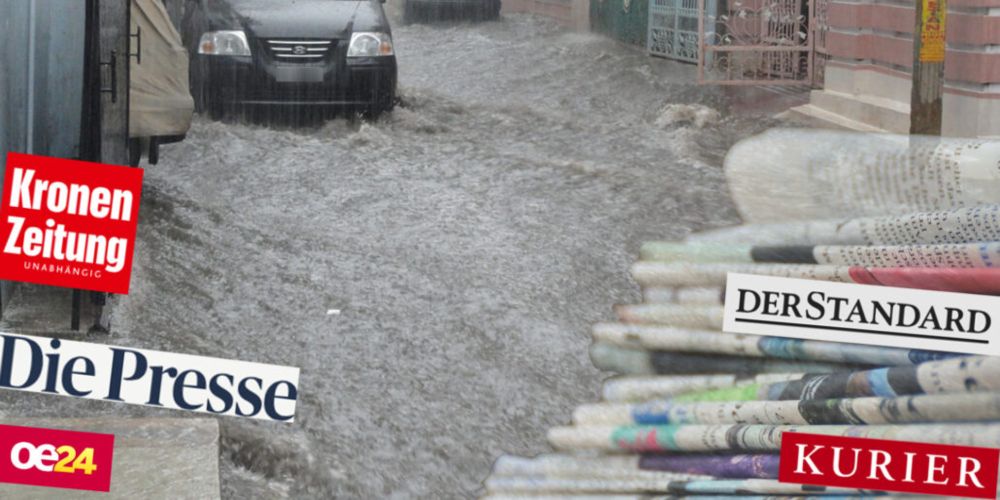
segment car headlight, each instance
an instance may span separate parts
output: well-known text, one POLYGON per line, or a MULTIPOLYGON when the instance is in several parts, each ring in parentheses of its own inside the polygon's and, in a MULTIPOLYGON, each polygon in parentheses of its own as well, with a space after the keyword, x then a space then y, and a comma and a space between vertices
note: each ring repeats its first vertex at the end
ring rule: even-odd
POLYGON ((237 30, 225 30, 223 31, 217 31, 207 32, 202 35, 199 45, 199 54, 226 56, 250 56, 251 53, 245 32, 237 30))
POLYGON ((348 57, 359 57, 392 56, 394 52, 391 36, 387 33, 375 32, 357 32, 352 34, 350 43, 347 54, 348 57))

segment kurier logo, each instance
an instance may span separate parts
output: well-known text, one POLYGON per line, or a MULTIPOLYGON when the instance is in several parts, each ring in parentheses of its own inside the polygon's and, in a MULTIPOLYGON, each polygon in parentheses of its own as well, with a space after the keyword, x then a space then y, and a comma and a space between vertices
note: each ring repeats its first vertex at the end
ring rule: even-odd
POLYGON ((143 174, 140 169, 12 153, 8 153, 0 215, 0 279, 122 294, 128 294, 143 174))
POLYGON ((1000 460, 1000 449, 921 443, 890 440, 786 432, 781 435, 781 449, 779 463, 779 481, 801 484, 864 489, 868 490, 979 498, 996 498, 1000 460))
POLYGON ((114 435, 5 425, 0 425, 0 482, 29 485, 107 492, 110 487, 114 440, 114 435))

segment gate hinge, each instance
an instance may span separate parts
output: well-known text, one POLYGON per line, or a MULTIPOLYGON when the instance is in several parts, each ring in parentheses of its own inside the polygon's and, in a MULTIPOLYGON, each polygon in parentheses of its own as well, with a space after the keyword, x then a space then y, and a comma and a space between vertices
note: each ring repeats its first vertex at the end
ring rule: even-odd
POLYGON ((106 66, 110 68, 110 85, 106 87, 102 85, 100 89, 100 93, 107 93, 111 94, 111 103, 117 103, 117 50, 112 50, 110 53, 110 60, 106 62, 103 61, 98 64, 102 67, 106 66))
POLYGON ((137 64, 141 65, 142 44, 141 31, 141 26, 137 26, 136 32, 133 34, 129 34, 130 38, 135 38, 136 42, 136 50, 134 53, 130 52, 128 57, 135 57, 137 64))

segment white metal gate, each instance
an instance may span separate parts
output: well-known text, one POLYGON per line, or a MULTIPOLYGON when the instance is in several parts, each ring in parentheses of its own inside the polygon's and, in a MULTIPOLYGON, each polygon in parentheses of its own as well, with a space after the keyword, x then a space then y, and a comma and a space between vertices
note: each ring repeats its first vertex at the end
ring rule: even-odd
POLYGON ((813 46, 814 36, 809 35, 812 0, 730 0, 727 6, 716 13, 705 9, 709 0, 699 0, 699 82, 704 83, 736 85, 811 85, 814 61, 813 46))
MULTIPOLYGON (((649 0, 647 47, 649 54, 690 62, 698 62, 699 40, 699 0, 649 0)), ((716 0, 706 0, 705 5, 709 12, 715 13, 716 0)))

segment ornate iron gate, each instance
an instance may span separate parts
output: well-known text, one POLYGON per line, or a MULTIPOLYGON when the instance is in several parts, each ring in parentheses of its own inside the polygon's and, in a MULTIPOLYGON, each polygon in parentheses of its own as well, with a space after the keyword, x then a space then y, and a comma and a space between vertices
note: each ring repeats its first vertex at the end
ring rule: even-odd
POLYGON ((813 36, 808 36, 811 0, 729 0, 728 5, 714 13, 705 9, 708 0, 699 0, 699 77, 701 83, 737 85, 811 85, 813 70, 813 36))
POLYGON ((824 84, 826 62, 830 59, 830 55, 826 47, 826 35, 829 30, 828 17, 828 12, 829 0, 812 0, 811 6, 810 33, 813 38, 812 47, 812 56, 813 60, 812 73, 812 84, 814 88, 822 88, 824 84))
MULTIPOLYGON (((699 0, 649 0, 649 15, 647 39, 647 49, 650 54, 690 62, 698 62, 699 41, 699 0)), ((705 5, 709 12, 715 13, 716 0, 706 0, 705 5)))

